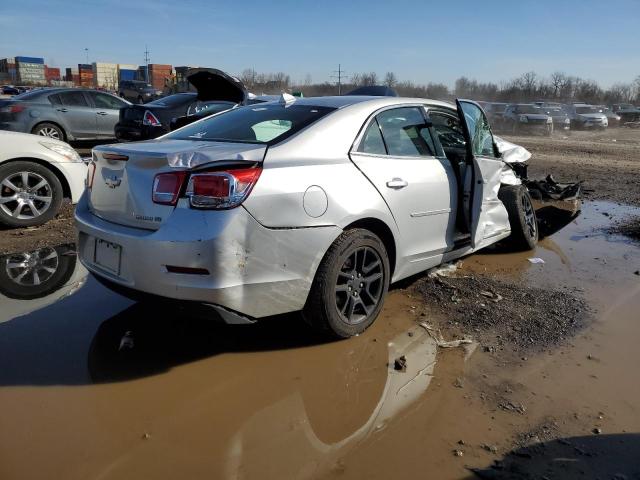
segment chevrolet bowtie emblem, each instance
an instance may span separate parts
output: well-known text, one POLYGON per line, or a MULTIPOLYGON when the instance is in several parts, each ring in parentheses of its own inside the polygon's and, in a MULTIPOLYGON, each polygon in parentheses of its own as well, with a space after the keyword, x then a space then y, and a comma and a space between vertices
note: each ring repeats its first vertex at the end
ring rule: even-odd
POLYGON ((114 175, 113 177, 108 177, 105 179, 105 183, 108 187, 113 189, 114 188, 118 187, 121 183, 121 179, 114 175))

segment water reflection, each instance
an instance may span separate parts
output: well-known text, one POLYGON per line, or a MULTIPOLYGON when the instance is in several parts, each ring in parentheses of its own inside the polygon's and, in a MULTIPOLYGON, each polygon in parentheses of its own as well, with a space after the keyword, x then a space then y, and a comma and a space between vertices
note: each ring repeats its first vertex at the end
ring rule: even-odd
POLYGON ((45 247, 34 251, 10 254, 0 257, 0 322, 7 321, 27 314, 56 302, 65 297, 73 294, 85 284, 88 274, 87 270, 77 261, 74 244, 66 244, 53 247, 45 247))

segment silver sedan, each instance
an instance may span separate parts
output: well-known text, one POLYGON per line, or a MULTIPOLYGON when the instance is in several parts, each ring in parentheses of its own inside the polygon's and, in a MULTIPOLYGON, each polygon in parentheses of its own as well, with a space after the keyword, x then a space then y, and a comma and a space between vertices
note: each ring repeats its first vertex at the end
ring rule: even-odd
POLYGON ((501 151, 481 108, 471 101, 458 101, 456 105, 423 99, 346 96, 297 99, 283 94, 280 101, 244 107, 209 117, 152 141, 103 146, 94 149, 85 193, 76 210, 80 260, 102 283, 135 299, 168 299, 215 310, 229 323, 250 323, 261 317, 301 310, 309 324, 339 338, 363 332, 379 315, 389 284, 505 239, 522 248, 534 247, 539 234, 530 196, 501 151))

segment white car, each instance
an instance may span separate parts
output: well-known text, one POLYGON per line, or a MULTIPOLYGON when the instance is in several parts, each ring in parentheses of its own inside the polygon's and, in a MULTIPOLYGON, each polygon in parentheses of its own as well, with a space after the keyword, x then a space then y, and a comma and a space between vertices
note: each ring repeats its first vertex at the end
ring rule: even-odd
POLYGON ((36 135, 4 131, 0 131, 0 224, 12 227, 24 227, 40 225, 53 218, 58 212, 64 198, 70 199, 72 203, 76 203, 83 192, 87 171, 87 166, 75 150, 65 142, 36 135))

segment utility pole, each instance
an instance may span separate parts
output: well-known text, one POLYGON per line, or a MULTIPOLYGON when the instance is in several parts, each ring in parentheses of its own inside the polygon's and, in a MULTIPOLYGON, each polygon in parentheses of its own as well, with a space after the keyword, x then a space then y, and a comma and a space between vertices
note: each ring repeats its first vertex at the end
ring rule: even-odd
POLYGON ((331 73, 335 74, 330 77, 331 78, 336 78, 337 80, 338 91, 338 95, 341 95, 341 91, 342 83, 343 78, 346 78, 346 72, 344 72, 341 68, 341 64, 339 64, 337 72, 336 70, 331 73))
POLYGON ((149 84, 149 64, 150 60, 149 53, 147 45, 145 45, 144 59, 145 63, 145 82, 149 84))

